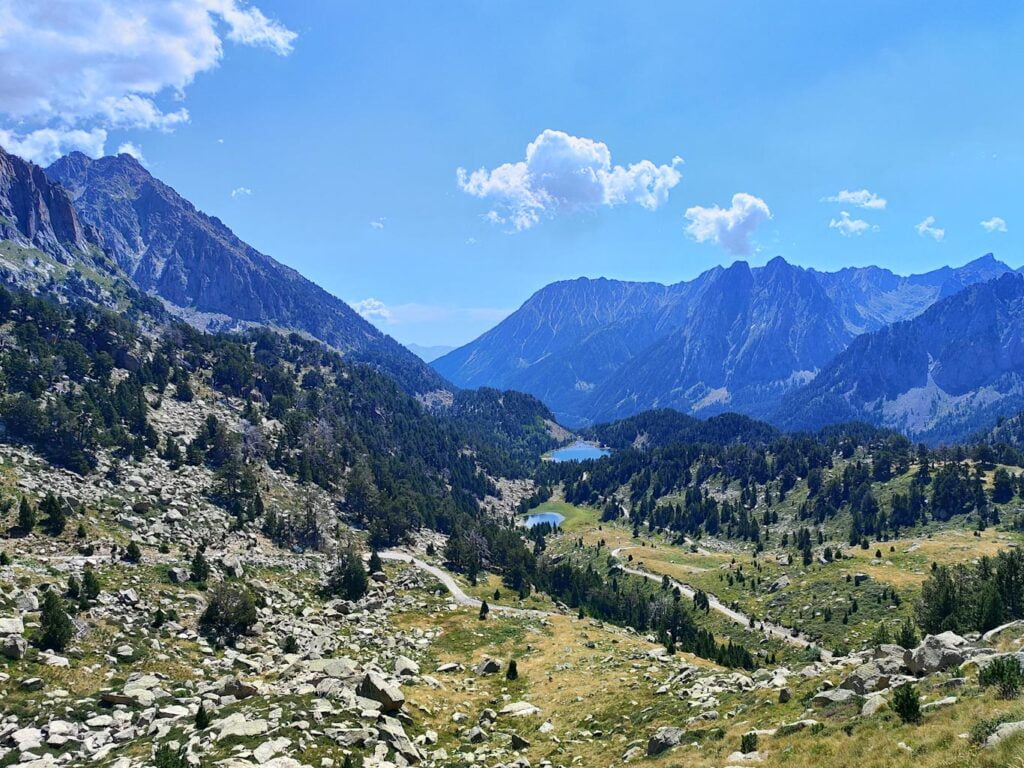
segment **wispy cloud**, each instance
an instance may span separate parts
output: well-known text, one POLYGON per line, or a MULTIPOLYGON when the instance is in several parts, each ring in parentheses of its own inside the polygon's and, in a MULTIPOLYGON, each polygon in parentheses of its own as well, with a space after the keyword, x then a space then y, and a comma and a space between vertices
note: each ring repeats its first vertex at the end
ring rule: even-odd
POLYGON ((544 219, 564 213, 635 203, 652 211, 666 202, 669 192, 680 182, 682 158, 675 157, 670 164, 657 165, 647 159, 626 166, 612 165, 610 149, 600 141, 547 129, 526 147, 525 160, 501 165, 490 170, 483 168, 470 172, 461 167, 457 169, 457 182, 463 192, 490 201, 496 206, 483 215, 491 223, 507 225, 512 232, 529 229, 544 219))
POLYGON ((873 210, 882 210, 886 208, 887 200, 872 192, 867 189, 851 190, 844 189, 834 195, 824 198, 823 202, 829 202, 855 206, 861 208, 873 210))
POLYGON ((1004 233, 1008 231, 1006 221, 997 215, 986 220, 980 221, 980 226, 990 233, 995 232, 1004 233))
POLYGON ((496 323, 508 316, 514 310, 503 308, 479 307, 460 307, 410 302, 401 304, 389 305, 378 299, 372 297, 348 303, 368 321, 391 326, 424 324, 456 319, 462 319, 480 322, 496 323))
POLYGON ((373 229, 380 230, 386 229, 385 228, 386 217, 381 217, 370 222, 370 225, 373 229))
POLYGON ((934 226, 936 221, 934 216, 928 216, 917 224, 915 228, 918 234, 923 237, 930 237, 937 242, 941 242, 944 238, 946 231, 942 228, 934 226))
POLYGON ((231 190, 230 195, 232 198, 247 197, 253 195, 253 190, 247 187, 241 186, 231 190))
POLYGON ((859 236, 868 231, 877 231, 879 227, 870 225, 866 220, 852 218, 847 211, 841 211, 838 219, 832 218, 829 223, 829 227, 835 229, 845 237, 859 236))
POLYGON ((730 208, 694 206, 688 209, 684 215, 689 222, 686 228, 687 233, 698 242, 712 242, 722 247, 731 254, 738 255, 748 254, 751 249, 750 237, 756 227, 772 218, 771 212, 764 200, 746 193, 735 193, 732 198, 730 208))

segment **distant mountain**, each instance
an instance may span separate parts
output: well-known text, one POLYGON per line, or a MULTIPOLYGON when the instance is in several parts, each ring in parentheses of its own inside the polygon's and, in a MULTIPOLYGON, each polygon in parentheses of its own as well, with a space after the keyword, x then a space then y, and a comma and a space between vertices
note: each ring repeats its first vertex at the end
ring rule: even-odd
POLYGON ((753 270, 743 261, 710 270, 691 281, 670 285, 583 278, 555 283, 538 291, 516 312, 476 340, 436 360, 434 368, 459 386, 511 388, 534 394, 549 405, 561 422, 576 426, 620 418, 652 408, 670 408, 705 416, 731 409, 762 418, 772 414, 785 394, 808 381, 857 335, 919 314, 934 302, 971 284, 1011 271, 989 255, 958 269, 948 267, 907 278, 878 267, 852 268, 832 274, 796 267, 779 258, 753 270))
POLYGON ((447 345, 438 345, 426 346, 410 343, 404 346, 425 362, 429 363, 453 350, 455 347, 447 345))
POLYGON ((1009 416, 1024 408, 1024 275, 1009 273, 990 281, 977 284, 939 301, 913 320, 898 322, 857 338, 808 384, 785 398, 775 420, 786 428, 815 428, 831 422, 857 419, 903 431, 913 438, 928 442, 951 441, 964 438, 1002 415, 1009 416))
POLYGON ((256 324, 267 324, 308 334, 338 349, 349 361, 370 363, 393 375, 408 392, 420 393, 445 388, 448 384, 411 352, 372 326, 347 305, 296 272, 244 243, 217 218, 202 213, 170 187, 153 177, 136 159, 126 154, 94 160, 78 152, 59 159, 45 171, 47 176, 67 189, 79 217, 98 232, 105 250, 141 290, 160 296, 171 310, 200 327, 222 330, 256 324))

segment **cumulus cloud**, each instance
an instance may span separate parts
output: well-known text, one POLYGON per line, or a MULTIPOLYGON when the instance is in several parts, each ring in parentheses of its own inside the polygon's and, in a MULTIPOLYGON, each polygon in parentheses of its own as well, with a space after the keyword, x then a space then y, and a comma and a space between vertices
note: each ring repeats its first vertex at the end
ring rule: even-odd
POLYGON ((107 131, 101 128, 95 128, 89 131, 65 128, 43 128, 20 134, 0 128, 0 146, 14 154, 41 164, 47 165, 68 152, 76 150, 94 157, 102 155, 107 137, 107 131))
POLYGON ((828 226, 837 230, 842 235, 846 237, 858 236, 869 230, 877 230, 878 226, 873 226, 864 220, 852 218, 848 211, 841 211, 838 219, 831 219, 828 226))
POLYGON ((853 191, 844 189, 832 196, 824 198, 824 201, 829 202, 852 205, 857 207, 874 210, 882 210, 886 208, 887 200, 866 189, 855 190, 853 191))
POLYGON ((997 232, 1004 233, 1008 231, 1006 221, 997 215, 989 219, 981 221, 980 224, 988 233, 997 232))
POLYGON ((186 89, 199 74, 217 68, 223 56, 225 40, 244 45, 262 47, 280 55, 290 53, 296 34, 243 0, 48 0, 0 0, 0 112, 10 121, 2 141, 11 149, 16 146, 30 159, 44 163, 73 148, 100 156, 108 130, 132 128, 168 131, 189 120, 188 110, 180 104, 186 89), (176 102, 168 107, 160 104, 170 96, 176 102))
POLYGON ((605 143, 547 129, 526 147, 525 160, 501 165, 490 170, 483 168, 470 172, 461 167, 457 169, 457 183, 465 193, 493 202, 495 207, 483 215, 491 223, 508 225, 514 232, 529 229, 542 219, 563 213, 635 203, 652 211, 665 203, 671 189, 679 183, 682 175, 677 168, 683 160, 676 156, 670 164, 657 165, 647 159, 627 166, 612 165, 610 149, 605 143))
POLYGON ((772 218, 771 212, 764 200, 746 193, 735 193, 732 198, 730 208, 694 206, 688 209, 684 215, 690 222, 685 229, 697 242, 712 242, 719 245, 731 254, 738 255, 748 254, 751 250, 750 237, 754 229, 762 223, 772 218))
POLYGON ((941 242, 944 238, 945 234, 945 229, 934 226, 935 222, 934 216, 928 216, 919 223, 915 227, 918 234, 923 237, 930 237, 937 242, 941 242))
POLYGON ((235 198, 251 196, 253 193, 252 189, 242 186, 241 186, 234 189, 230 192, 230 196, 234 199, 235 198))
POLYGON ((372 322, 376 320, 388 322, 391 321, 392 317, 390 310, 383 302, 375 298, 370 297, 359 301, 351 302, 352 308, 365 319, 372 322))

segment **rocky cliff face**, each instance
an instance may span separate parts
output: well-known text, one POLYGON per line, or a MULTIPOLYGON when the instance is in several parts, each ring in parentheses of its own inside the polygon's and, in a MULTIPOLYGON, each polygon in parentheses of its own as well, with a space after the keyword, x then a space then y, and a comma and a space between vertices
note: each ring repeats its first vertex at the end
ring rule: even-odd
POLYGON ((51 183, 41 168, 6 152, 0 147, 0 239, 13 241, 23 245, 36 248, 67 263, 75 259, 75 252, 85 251, 96 239, 95 233, 82 226, 69 196, 60 186, 51 183))
POLYGON ((809 428, 841 420, 858 419, 904 431, 917 438, 934 442, 963 438, 1001 414, 1009 415, 1024 407, 1024 276, 1012 272, 989 282, 977 284, 940 301, 913 320, 899 322, 859 337, 809 384, 785 399, 776 419, 785 427, 809 428))
POLYGON ((141 289, 161 297, 177 312, 201 327, 222 329, 249 324, 271 324, 311 334, 347 355, 350 360, 370 363, 392 374, 408 391, 420 393, 447 387, 445 380, 409 351, 371 325, 347 305, 291 269, 246 244, 216 217, 208 216, 155 177, 129 155, 92 159, 74 152, 50 165, 45 174, 68 190, 80 217, 101 232, 104 248, 141 289))

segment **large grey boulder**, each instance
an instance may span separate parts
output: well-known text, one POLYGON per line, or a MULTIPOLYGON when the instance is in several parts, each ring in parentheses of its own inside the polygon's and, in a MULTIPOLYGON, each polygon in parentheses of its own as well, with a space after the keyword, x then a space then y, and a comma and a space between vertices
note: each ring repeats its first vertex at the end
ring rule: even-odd
POLYGON ((667 750, 680 744, 684 735, 684 730, 678 727, 664 726, 658 729, 649 739, 646 753, 650 756, 655 756, 667 750))
POLYGON ((861 695, 883 690, 890 687, 893 675, 899 673, 901 666, 900 662, 889 657, 870 661, 854 669, 842 683, 841 688, 851 690, 861 695))
POLYGON ((357 694, 365 698, 380 703, 384 712, 391 712, 399 710, 405 704, 405 698, 399 686, 388 681, 380 675, 372 671, 366 673, 357 687, 357 694))
POLYGON ((9 659, 16 660, 22 659, 27 651, 27 642, 24 637, 19 634, 12 634, 0 637, 0 654, 9 659))
POLYGON ((849 689, 843 688, 837 689, 831 689, 819 692, 811 700, 811 704, 815 709, 830 710, 836 710, 851 707, 855 707, 859 709, 863 697, 849 689))
POLYGON ((919 677, 959 666, 967 658, 969 650, 969 644, 967 640, 953 632, 949 631, 936 635, 929 635, 914 649, 905 651, 903 663, 911 673, 919 677))

